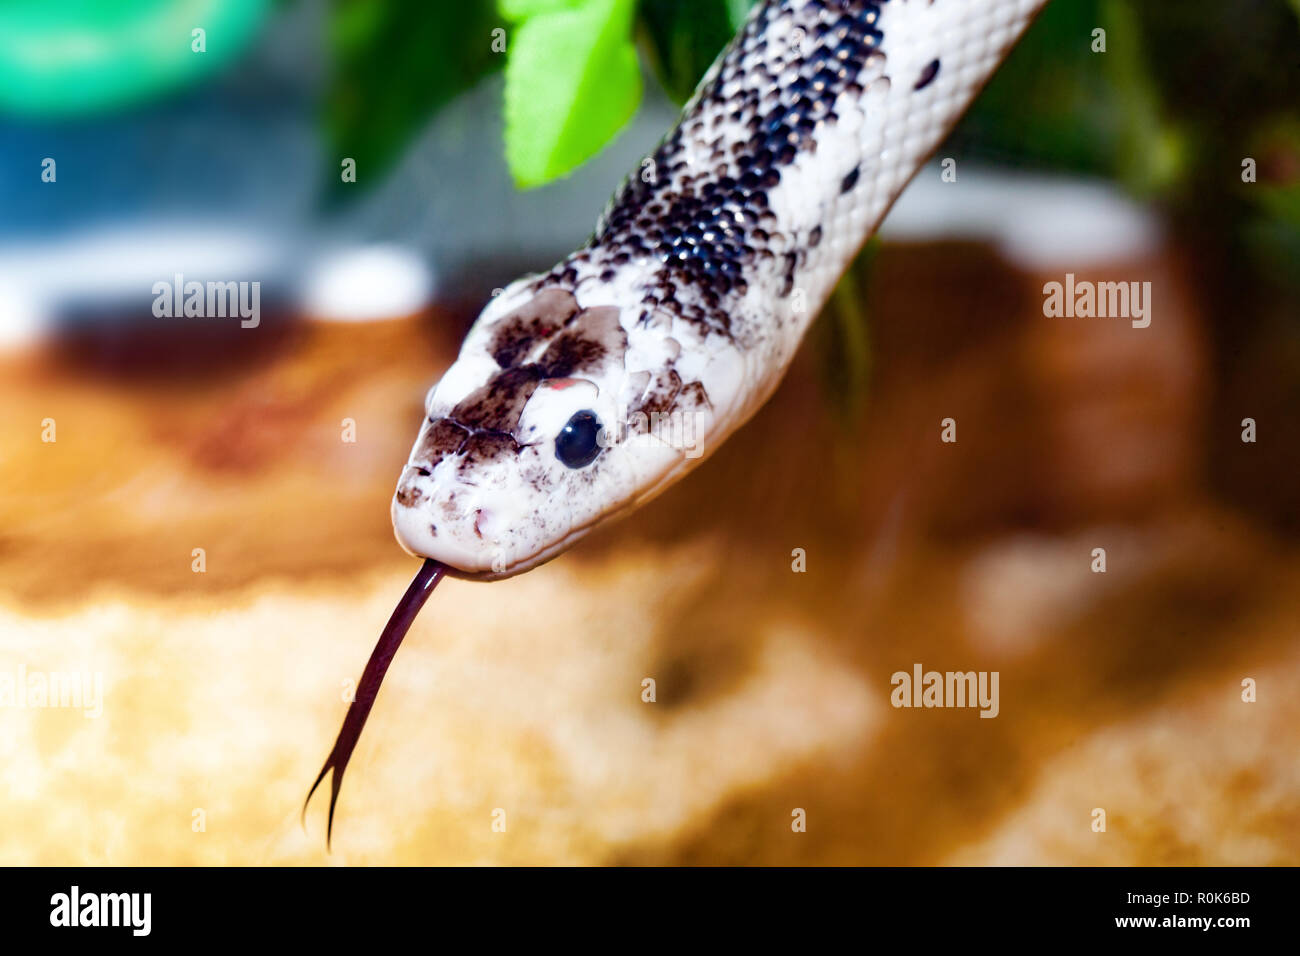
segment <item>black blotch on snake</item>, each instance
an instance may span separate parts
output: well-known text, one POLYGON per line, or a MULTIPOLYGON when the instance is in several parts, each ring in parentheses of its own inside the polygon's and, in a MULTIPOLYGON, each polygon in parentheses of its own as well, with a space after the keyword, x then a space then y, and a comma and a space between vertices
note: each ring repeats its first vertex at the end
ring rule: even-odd
POLYGON ((936 58, 926 66, 914 87, 914 90, 919 91, 930 85, 937 76, 940 68, 940 61, 936 58))
POLYGON ((664 308, 707 331, 732 336, 733 305, 755 275, 765 275, 783 289, 793 287, 792 272, 776 250, 789 245, 769 204, 769 194, 801 155, 816 152, 818 128, 838 122, 835 108, 841 93, 859 94, 867 63, 883 59, 880 17, 884 0, 811 0, 797 10, 769 0, 761 5, 722 56, 719 73, 701 90, 696 104, 641 168, 624 183, 585 248, 537 280, 534 288, 573 287, 579 276, 574 263, 587 265, 593 278, 640 258, 658 262, 640 290, 647 311, 664 308), (775 51, 765 33, 778 17, 790 17, 804 40, 775 51), (747 131, 744 139, 731 143, 736 125, 747 131), (788 82, 777 82, 786 70, 795 74, 788 82))

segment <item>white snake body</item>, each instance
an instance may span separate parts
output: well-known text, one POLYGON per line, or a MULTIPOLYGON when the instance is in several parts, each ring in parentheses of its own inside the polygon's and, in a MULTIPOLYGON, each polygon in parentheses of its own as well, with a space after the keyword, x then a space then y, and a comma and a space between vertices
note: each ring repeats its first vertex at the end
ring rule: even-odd
POLYGON ((491 301, 466 337, 459 357, 427 397, 425 419, 391 506, 395 530, 402 547, 468 576, 492 578, 516 574, 556 555, 604 519, 648 500, 699 463, 771 396, 807 328, 853 257, 1046 0, 762 0, 703 80, 674 130, 616 194, 588 243, 545 274, 516 281, 491 301), (594 426, 601 436, 594 457, 583 454, 594 426))

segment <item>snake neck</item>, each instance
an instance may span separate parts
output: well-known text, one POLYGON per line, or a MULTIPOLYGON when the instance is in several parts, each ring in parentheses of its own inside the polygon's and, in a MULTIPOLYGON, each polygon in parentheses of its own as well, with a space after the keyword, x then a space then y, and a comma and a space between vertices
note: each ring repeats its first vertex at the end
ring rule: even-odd
POLYGON ((716 337, 783 369, 812 317, 819 311, 840 275, 1045 0, 762 0, 701 82, 675 127, 622 185, 605 211, 588 243, 538 280, 538 287, 561 284, 579 296, 598 287, 613 291, 628 321, 705 341, 716 337))

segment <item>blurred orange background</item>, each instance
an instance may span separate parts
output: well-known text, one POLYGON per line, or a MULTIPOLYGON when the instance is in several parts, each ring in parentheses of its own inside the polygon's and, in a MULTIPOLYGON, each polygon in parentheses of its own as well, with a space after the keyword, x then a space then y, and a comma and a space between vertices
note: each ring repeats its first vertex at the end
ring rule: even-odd
MULTIPOLYGON (((901 245, 880 253, 872 305, 909 321, 882 327, 866 421, 847 427, 825 399, 818 331, 769 405, 689 481, 540 570, 499 584, 444 583, 418 622, 393 667, 344 784, 332 855, 324 852, 322 799, 299 827, 299 805, 333 738, 361 664, 415 564, 393 544, 386 506, 428 383, 450 359, 458 339, 454 311, 364 325, 288 322, 273 350, 240 355, 204 346, 206 373, 186 372, 187 338, 143 375, 132 342, 70 341, 5 361, 0 632, 8 667, 103 673, 102 717, 71 709, 4 709, 4 863, 1194 863, 1293 863, 1300 843, 1297 561, 1293 545, 1206 493, 1205 455, 1253 453, 1235 434, 1211 436, 1203 409, 1205 336, 1186 292, 1167 292, 1162 321, 1150 329, 1018 319, 1041 283, 977 245, 901 245), (1000 715, 890 708, 890 674, 913 666, 1001 671, 1000 715), (938 442, 941 417, 959 421, 957 444, 938 442), (1107 573, 1091 573, 1093 547, 1107 548, 1107 573), (57 420, 57 442, 38 440, 43 418, 57 420), (1244 677, 1258 681, 1258 703, 1241 702, 1244 677), (807 573, 791 572, 792 549, 806 549, 807 573), (807 811, 807 833, 791 832, 793 809, 807 811), (641 701, 643 678, 656 679, 657 702, 641 701), (1106 833, 1091 830, 1095 807, 1107 810, 1106 833), (356 444, 341 441, 343 419, 356 421, 356 444), (192 549, 202 547, 207 571, 192 571, 192 549), (492 831, 494 810, 506 811, 506 833, 492 831)), ((1162 290, 1185 289, 1175 257, 1146 265, 1162 290)))

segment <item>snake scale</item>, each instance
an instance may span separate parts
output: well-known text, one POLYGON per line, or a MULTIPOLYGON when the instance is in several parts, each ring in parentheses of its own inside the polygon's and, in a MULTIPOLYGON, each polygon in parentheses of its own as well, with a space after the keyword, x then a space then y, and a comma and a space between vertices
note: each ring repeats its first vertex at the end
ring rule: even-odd
POLYGON ((423 602, 444 573, 480 579, 509 577, 558 555, 599 523, 648 501, 705 459, 771 395, 836 281, 1047 0, 761 0, 706 74, 673 130, 617 191, 587 242, 545 274, 520 278, 494 297, 468 332, 459 356, 426 397, 424 421, 392 501, 392 522, 402 548, 426 560, 377 644, 317 785, 333 769, 330 821, 344 770, 392 656, 423 602))

